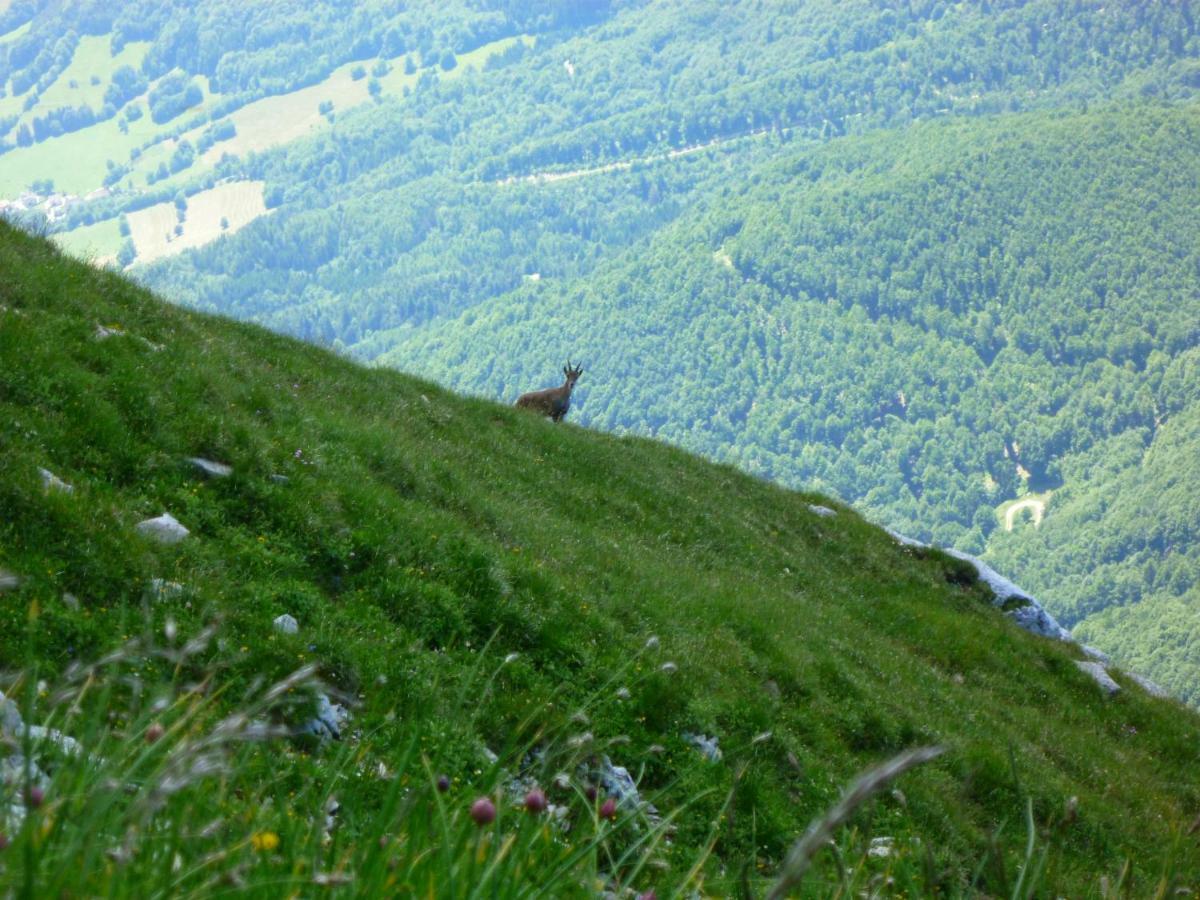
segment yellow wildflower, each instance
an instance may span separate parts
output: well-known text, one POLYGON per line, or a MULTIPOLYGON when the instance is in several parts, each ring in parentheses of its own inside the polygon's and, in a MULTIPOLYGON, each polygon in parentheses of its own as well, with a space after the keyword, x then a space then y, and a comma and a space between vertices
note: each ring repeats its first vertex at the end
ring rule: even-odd
POLYGON ((278 848, 280 841, 279 837, 274 831, 264 831, 255 833, 251 837, 251 844, 255 851, 266 852, 272 851, 278 848))

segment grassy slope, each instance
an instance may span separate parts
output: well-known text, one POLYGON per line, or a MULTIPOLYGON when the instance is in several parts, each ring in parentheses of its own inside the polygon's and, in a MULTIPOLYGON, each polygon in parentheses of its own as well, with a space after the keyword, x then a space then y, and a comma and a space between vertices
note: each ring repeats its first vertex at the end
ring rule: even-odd
POLYGON ((34 655, 50 671, 114 645, 154 576, 186 583, 194 600, 169 609, 184 631, 220 613, 227 638, 222 655, 235 683, 315 659, 330 680, 362 698, 357 720, 379 739, 362 753, 385 759, 416 728, 425 727, 434 764, 470 780, 475 737, 504 748, 512 722, 559 690, 565 712, 633 658, 648 634, 658 634, 678 676, 631 671, 632 699, 595 708, 591 728, 599 735, 629 735, 617 761, 645 767, 645 786, 667 785, 661 804, 680 804, 705 786, 718 788, 683 817, 667 881, 691 864, 737 768, 746 765, 731 816, 719 829, 717 849, 731 859, 777 860, 790 837, 836 796, 838 782, 866 763, 918 742, 946 742, 951 752, 904 782, 907 802, 881 801, 859 825, 867 833, 921 837, 947 881, 965 881, 994 828, 1021 810, 1008 753, 1040 823, 1055 819, 1068 797, 1080 797, 1080 820, 1067 834, 1055 888, 1079 897, 1129 857, 1150 878, 1172 847, 1187 879, 1200 879, 1197 857, 1180 854, 1174 838, 1200 805, 1195 779, 1200 733, 1195 715, 1130 688, 1110 702, 1073 666, 1074 649, 1020 633, 989 607, 980 586, 955 587, 946 558, 919 559, 851 512, 820 519, 806 505, 821 498, 791 492, 657 443, 559 427, 486 401, 465 399, 392 372, 369 370, 257 328, 175 310, 114 276, 64 259, 47 243, 0 227, 0 508, 0 565, 27 577, 19 591, 0 594, 0 659, 22 659, 25 610, 39 602, 34 655), (523 654, 501 673, 496 696, 471 722, 455 717, 445 687, 461 681, 493 632, 492 655, 523 654), (135 536, 134 523, 168 509, 194 532, 179 548, 150 547, 135 536), (678 735, 687 730, 719 733, 726 763, 701 769, 678 735), (196 453, 232 463, 233 478, 200 484, 180 461, 196 453), (77 485, 72 496, 42 494, 39 465, 77 485), (270 619, 287 610, 302 620, 296 639, 272 635, 270 619), (96 342, 95 323, 122 326, 127 335, 96 342), (81 598, 79 610, 63 604, 63 591, 81 598))

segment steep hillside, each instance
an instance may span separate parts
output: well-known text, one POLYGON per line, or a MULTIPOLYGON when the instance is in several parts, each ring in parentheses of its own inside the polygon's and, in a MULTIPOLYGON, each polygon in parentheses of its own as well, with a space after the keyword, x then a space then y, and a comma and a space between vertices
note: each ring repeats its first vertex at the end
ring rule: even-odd
MULTIPOLYGON (((782 150, 783 160, 735 181, 650 241, 584 278, 561 285, 534 284, 449 321, 396 333, 403 343, 382 360, 485 396, 512 396, 568 353, 586 357, 591 372, 578 407, 582 422, 605 429, 655 435, 786 483, 827 489, 904 531, 978 553, 990 546, 1009 571, 1028 581, 1069 627, 1112 605, 1126 606, 1155 595, 1183 598, 1195 590, 1199 547, 1193 535, 1198 483, 1181 475, 1196 456, 1190 419, 1200 407, 1194 358, 1200 319, 1194 202, 1200 190, 1200 114, 1191 105, 1175 109, 1120 108, 917 126, 898 132, 782 150), (1042 526, 1004 533, 996 512, 1006 501, 1050 490, 1042 526)), ((1200 678, 1200 657, 1188 651, 1154 659, 1150 674, 1185 692, 1200 678)))
POLYGON ((817 894, 884 883, 910 895, 1027 889, 1076 897, 1099 890, 1100 880, 1168 891, 1200 881, 1191 822, 1199 806, 1200 721, 1180 704, 1152 698, 1114 669, 1123 691, 1110 698, 1078 666, 1079 648, 1019 631, 961 562, 902 545, 843 506, 782 488, 652 441, 590 432, 352 363, 261 329, 171 308, 116 276, 64 259, 45 242, 0 225, 0 657, 28 677, 3 683, 30 722, 50 714, 75 661, 90 661, 139 635, 167 643, 164 653, 124 650, 128 670, 107 695, 91 675, 89 701, 49 718, 95 754, 61 760, 46 788, 24 794, 27 824, 0 853, 0 882, 40 894, 143 895, 235 887, 276 895, 284 887, 363 893, 595 896, 597 879, 668 897, 703 884, 709 893, 763 892, 791 840, 856 771, 908 747, 936 743, 948 749, 856 816, 807 888, 817 894), (204 730, 257 684, 310 662, 353 703, 342 752, 301 753, 280 740, 250 746, 217 776, 177 757, 248 725, 242 720, 204 730), (528 825, 502 801, 498 823, 478 832, 466 806, 519 770, 549 786, 557 765, 578 790, 559 794, 571 831, 528 825), (622 805, 614 823, 584 788, 607 757, 630 770, 675 831, 622 805), (164 778, 71 776, 125 755, 141 768, 165 745, 164 778), (153 543, 137 527, 166 511, 191 532, 178 544, 153 543), (188 652, 177 643, 216 622, 214 640, 188 652), (708 760, 687 736, 716 737, 722 755, 708 760), (231 466, 206 480, 191 457, 231 466), (298 631, 272 627, 282 613, 297 619, 298 631), (502 770, 483 761, 484 746, 500 752, 502 770), (184 691, 173 703, 160 692, 176 681, 184 691))

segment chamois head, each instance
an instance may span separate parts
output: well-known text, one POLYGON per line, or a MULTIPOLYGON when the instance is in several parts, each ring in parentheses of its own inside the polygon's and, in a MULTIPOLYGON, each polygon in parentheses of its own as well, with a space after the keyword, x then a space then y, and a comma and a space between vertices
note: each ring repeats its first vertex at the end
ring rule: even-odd
POLYGON ((573 368, 569 359, 567 365, 563 368, 563 372, 566 379, 565 385, 569 390, 573 389, 576 382, 580 376, 583 370, 581 365, 573 368))

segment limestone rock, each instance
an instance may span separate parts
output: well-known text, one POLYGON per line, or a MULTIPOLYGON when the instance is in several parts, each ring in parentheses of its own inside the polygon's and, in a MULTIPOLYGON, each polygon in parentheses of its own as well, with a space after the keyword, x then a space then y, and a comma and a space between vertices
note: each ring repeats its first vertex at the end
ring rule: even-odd
POLYGON ((284 613, 277 617, 273 621, 273 626, 276 631, 286 634, 296 634, 299 630, 299 625, 297 620, 289 614, 284 613))
POLYGON ((230 476, 233 470, 231 466, 211 460, 199 457, 189 457, 187 460, 199 473, 209 478, 221 478, 230 476))
POLYGON ((114 337, 122 336, 126 333, 123 329, 114 326, 110 327, 99 324, 98 323, 93 336, 95 340, 102 341, 114 337))
POLYGON ((1111 678, 1103 665, 1094 661, 1075 661, 1076 666, 1082 671, 1089 675, 1106 694, 1111 697, 1120 691, 1120 686, 1111 678))
POLYGON ((889 527, 884 526, 884 531, 892 537, 895 541, 903 546, 922 548, 928 547, 929 545, 915 539, 910 538, 900 533, 889 527))
POLYGON ((638 789, 634 780, 625 767, 614 765, 606 754, 602 758, 600 767, 597 774, 600 782, 607 794, 617 800, 618 804, 636 806, 640 800, 638 789))
POLYGON ((1106 665, 1111 663, 1110 657, 1102 651, 1089 645, 1080 645, 1080 648, 1087 657, 1106 665))
POLYGON ((686 732, 682 734, 683 739, 694 747, 707 759, 712 762, 718 762, 724 757, 718 745, 718 739, 715 735, 711 738, 703 734, 692 734, 686 732))
POLYGON ((1166 690, 1151 680, 1135 673, 1129 672, 1125 672, 1127 676, 1141 687, 1150 695, 1159 698, 1170 698, 1171 694, 1166 690))
POLYGON ((342 731, 349 720, 349 712, 342 706, 331 701, 327 694, 322 693, 317 696, 317 711, 313 717, 299 726, 296 733, 315 736, 319 742, 323 743, 329 740, 340 740, 342 731))
POLYGON ((14 738, 23 732, 24 724, 17 704, 0 692, 0 736, 14 738))
POLYGON ((988 565, 975 557, 952 548, 945 548, 944 553, 969 563, 976 569, 978 576, 992 591, 995 597, 994 605, 1003 607, 1006 613, 1021 627, 1041 636, 1059 640, 1070 641, 1070 635, 1040 604, 1036 599, 1008 579, 1000 575, 988 565))
POLYGON ((23 796, 26 787, 36 787, 44 791, 49 788, 50 782, 46 774, 32 760, 27 763, 24 756, 18 752, 0 759, 0 825, 6 824, 14 831, 19 828, 26 815, 26 808, 23 796))
POLYGON ((21 579, 13 573, 0 567, 0 593, 7 591, 14 590, 20 585, 21 579))
POLYGON ((142 521, 136 527, 137 531, 147 538, 165 544, 174 544, 180 542, 191 533, 170 514, 164 512, 161 516, 142 521))
POLYGON ((809 504, 808 509, 818 516, 823 518, 835 516, 837 511, 823 505, 809 504))
POLYGON ((70 494, 74 492, 74 487, 61 479, 45 468, 40 468, 38 470, 42 480, 44 490, 46 494, 57 492, 70 494))

